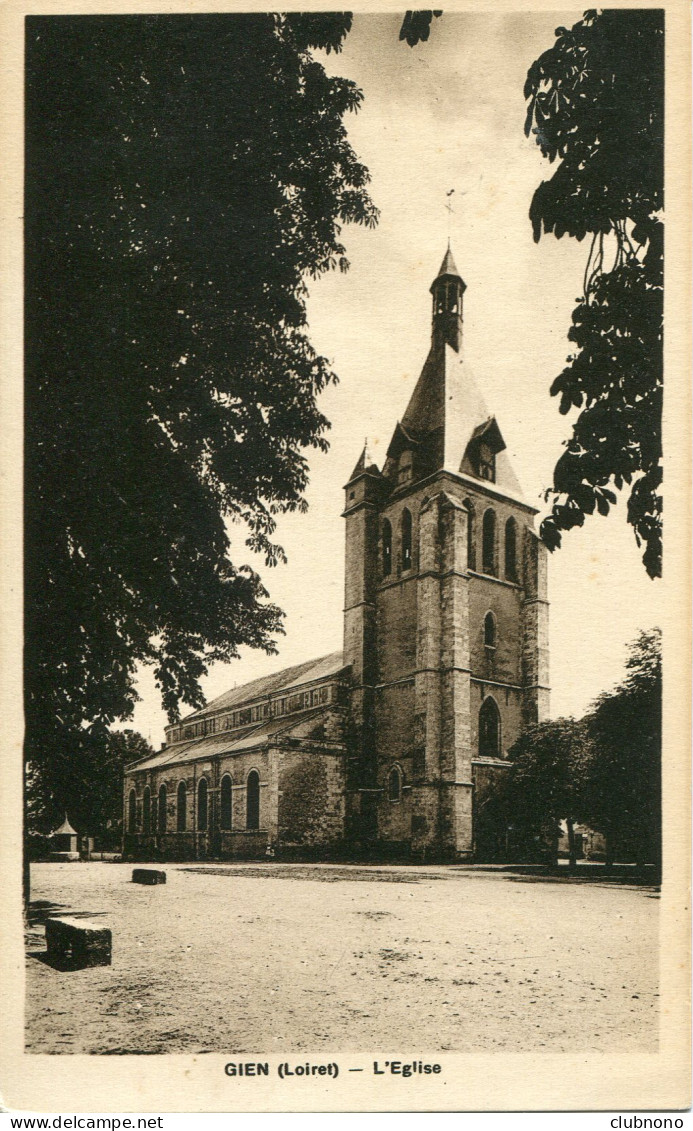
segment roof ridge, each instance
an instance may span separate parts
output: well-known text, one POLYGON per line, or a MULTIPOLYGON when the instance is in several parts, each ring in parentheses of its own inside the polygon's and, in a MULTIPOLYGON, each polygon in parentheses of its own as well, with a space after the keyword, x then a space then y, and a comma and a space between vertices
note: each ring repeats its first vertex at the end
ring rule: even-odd
POLYGON ((305 673, 306 679, 301 682, 310 682, 314 679, 323 679, 346 666, 342 648, 318 657, 285 667, 256 678, 220 694, 204 706, 183 717, 177 725, 186 725, 208 716, 215 711, 222 711, 231 707, 239 707, 245 702, 251 702, 255 699, 267 698, 284 690, 291 686, 292 677, 305 673), (310 670, 333 662, 333 669, 311 677, 310 670))
POLYGON ((274 740, 275 736, 282 735, 301 724, 327 712, 330 708, 330 704, 320 704, 284 717, 272 719, 265 719, 249 729, 244 729, 242 734, 227 732, 199 737, 194 740, 167 747, 139 763, 131 764, 125 767, 126 772, 133 773, 191 762, 241 752, 245 744, 274 740))

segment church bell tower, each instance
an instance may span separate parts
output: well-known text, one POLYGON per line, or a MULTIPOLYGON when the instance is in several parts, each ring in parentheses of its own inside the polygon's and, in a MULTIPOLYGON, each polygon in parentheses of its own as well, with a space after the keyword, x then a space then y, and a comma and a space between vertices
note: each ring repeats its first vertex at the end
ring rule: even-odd
POLYGON ((431 347, 402 419, 397 423, 381 470, 364 450, 345 488, 346 560, 344 659, 351 667, 351 731, 347 789, 352 837, 362 845, 420 858, 467 859, 492 857, 499 833, 484 822, 484 800, 493 776, 507 770, 507 752, 523 726, 545 717, 548 709, 548 607, 546 589, 546 552, 533 529, 535 509, 526 503, 510 464, 499 423, 489 412, 463 354, 463 299, 466 288, 449 248, 430 288, 433 301, 431 347))
POLYGON ((434 344, 438 341, 447 344, 459 353, 462 343, 463 315, 462 311, 463 297, 466 285, 457 271, 449 244, 439 272, 430 288, 433 298, 432 321, 432 333, 434 344))

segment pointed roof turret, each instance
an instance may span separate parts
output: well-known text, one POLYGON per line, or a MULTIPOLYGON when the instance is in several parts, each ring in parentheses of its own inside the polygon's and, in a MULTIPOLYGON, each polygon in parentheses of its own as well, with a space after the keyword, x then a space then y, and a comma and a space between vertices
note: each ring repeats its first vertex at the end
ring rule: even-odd
POLYGON ((432 332, 434 343, 439 340, 443 340, 457 352, 461 351, 462 343, 463 315, 463 296, 466 289, 466 284, 458 272, 449 242, 438 274, 431 284, 430 291, 433 297, 432 332))
POLYGON ((70 824, 66 813, 65 817, 62 825, 51 833, 50 836, 67 835, 77 835, 76 831, 70 824))
POLYGON ((359 459, 349 479, 349 483, 363 474, 368 474, 380 477, 381 473, 370 452, 368 439, 366 439, 359 459))
POLYGON ((433 291, 438 280, 444 277, 453 277, 462 281, 461 277, 457 269, 451 249, 450 243, 448 242, 447 250, 438 273, 429 290, 433 291))

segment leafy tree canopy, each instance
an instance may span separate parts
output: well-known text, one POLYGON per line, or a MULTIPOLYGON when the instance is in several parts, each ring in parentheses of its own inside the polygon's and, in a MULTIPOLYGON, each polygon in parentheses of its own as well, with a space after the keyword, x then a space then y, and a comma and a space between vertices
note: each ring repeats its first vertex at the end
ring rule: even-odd
POLYGON ((608 858, 621 852, 622 858, 658 862, 661 838, 661 634, 658 628, 640 634, 630 647, 624 681, 612 691, 601 694, 584 719, 561 718, 540 723, 524 731, 509 751, 510 768, 496 782, 490 800, 496 822, 552 836, 560 820, 581 822, 606 835, 608 858))
POLYGON ((201 706, 200 679, 210 661, 231 659, 241 644, 270 649, 282 617, 228 535, 227 520, 237 520, 250 546, 273 564, 283 554, 272 538, 278 513, 304 507, 308 447, 324 449, 326 424, 315 397, 335 376, 310 343, 306 328, 306 279, 347 264, 340 234, 343 223, 375 224, 377 213, 367 193, 368 174, 349 144, 343 118, 363 97, 352 82, 328 76, 312 50, 339 51, 352 19, 347 13, 176 16, 32 17, 27 18, 26 187, 26 690, 28 758, 64 766, 103 741, 111 721, 129 716, 136 698, 133 679, 137 661, 153 664, 165 709, 175 719, 179 701, 201 706))
POLYGON ((67 752, 62 758, 29 763, 27 777, 27 824, 29 831, 46 834, 54 830, 67 815, 78 834, 102 837, 111 830, 114 834, 120 829, 122 818, 122 791, 123 769, 128 764, 154 754, 153 748, 141 734, 131 730, 106 732, 96 740, 85 731, 76 758, 74 749, 67 752))
POLYGON ((555 44, 530 67, 525 88, 528 105, 526 133, 532 132, 544 156, 559 163, 552 177, 537 188, 529 211, 536 241, 543 232, 591 239, 583 295, 577 302, 568 337, 578 347, 550 389, 560 400, 560 412, 580 410, 546 496, 553 500, 551 514, 542 522, 541 533, 550 550, 561 545, 561 532, 583 524, 586 514, 607 514, 617 498, 613 490, 629 486, 628 517, 639 545, 644 544, 643 561, 650 577, 661 575, 661 441, 663 264, 663 10, 590 10, 571 29, 557 28, 555 44))
POLYGON ((593 828, 603 832, 616 846, 620 844, 637 856, 651 861, 659 858, 661 835, 661 766, 662 710, 661 635, 659 628, 642 632, 630 648, 625 679, 614 691, 600 695, 585 721, 593 750, 584 789, 586 818, 593 828))
POLYGON ((581 807, 581 788, 589 755, 589 741, 584 725, 571 718, 560 718, 539 723, 524 731, 509 751, 511 765, 508 775, 501 779, 510 801, 508 811, 515 823, 555 831, 560 820, 567 819, 579 819, 581 807))
POLYGON ((408 10, 405 14, 399 34, 400 41, 405 41, 411 48, 420 42, 429 40, 431 26, 433 18, 442 16, 442 10, 408 10))

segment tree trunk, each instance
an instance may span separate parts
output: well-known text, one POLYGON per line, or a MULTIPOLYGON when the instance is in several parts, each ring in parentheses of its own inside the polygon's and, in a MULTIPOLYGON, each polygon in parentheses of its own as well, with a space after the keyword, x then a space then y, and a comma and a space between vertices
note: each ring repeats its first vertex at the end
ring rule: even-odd
POLYGON ((568 835, 569 853, 569 867, 570 871, 576 871, 577 861, 575 835, 573 823, 573 819, 569 817, 566 821, 568 835))
POLYGON ((606 849, 605 850, 605 867, 609 867, 613 866, 615 859, 615 839, 613 833, 610 831, 605 834, 606 849))
POLYGON ((27 786, 26 782, 27 772, 26 762, 23 760, 22 766, 23 796, 22 845, 22 874, 23 910, 25 920, 28 920, 30 904, 30 868, 28 848, 27 821, 27 786))
POLYGON ((23 894, 24 916, 28 917, 30 902, 30 866, 28 854, 28 848, 26 838, 24 838, 23 849, 23 894))

